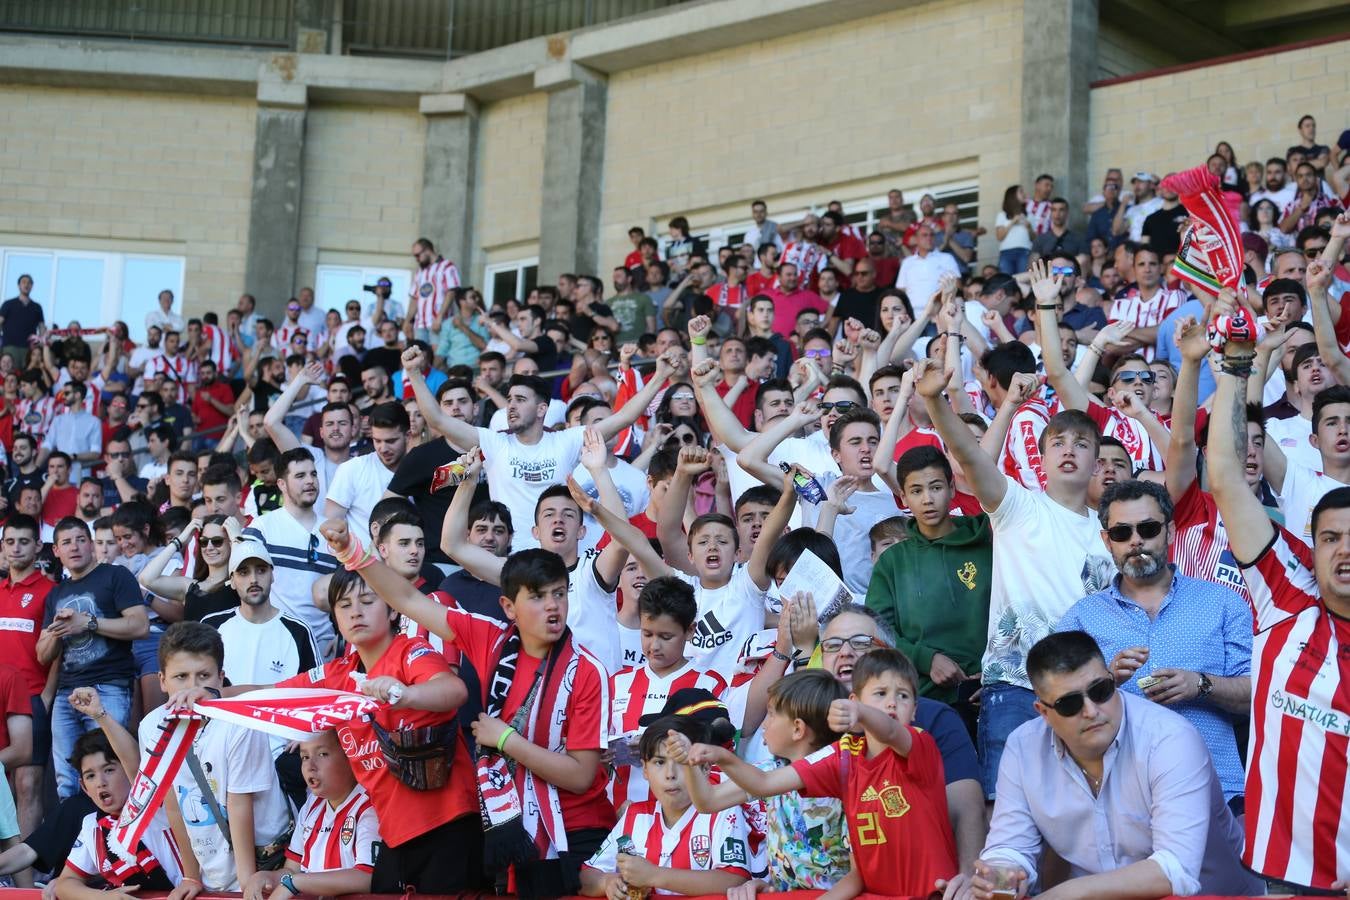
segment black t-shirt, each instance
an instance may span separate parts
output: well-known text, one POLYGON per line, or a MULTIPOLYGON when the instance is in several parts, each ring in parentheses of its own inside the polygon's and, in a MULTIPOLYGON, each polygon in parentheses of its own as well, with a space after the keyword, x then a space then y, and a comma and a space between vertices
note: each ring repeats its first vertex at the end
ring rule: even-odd
POLYGON ((41 871, 60 872, 78 836, 86 816, 100 811, 82 790, 60 802, 54 811, 50 812, 24 841, 37 855, 34 866, 41 871))
MULTIPOLYGON (((99 480, 103 488, 103 506, 108 507, 115 507, 120 505, 123 501, 114 478, 105 477, 99 480)), ((127 475, 126 480, 136 492, 145 493, 149 480, 133 475, 127 475)))
POLYGON ((1319 144, 1314 144, 1311 148, 1300 145, 1291 146, 1286 152, 1286 160, 1291 153, 1302 153, 1307 160, 1315 159, 1325 153, 1329 154, 1331 150, 1327 146, 1319 144))
POLYGON ((592 302, 587 313, 581 313, 571 316, 568 323, 573 337, 585 344, 589 341, 595 327, 594 316, 613 317, 613 309, 606 304, 598 302, 592 302))
MULTIPOLYGON (((119 618, 123 610, 144 605, 143 595, 134 576, 125 567, 99 563, 79 580, 67 580, 54 587, 46 598, 44 628, 50 626, 57 612, 68 608, 104 619, 119 618)), ((58 678, 58 690, 69 691, 75 688, 114 683, 130 685, 137 671, 133 658, 131 642, 83 632, 65 639, 58 678)))
POLYGON ((403 351, 399 348, 390 348, 383 346, 379 346, 368 351, 363 358, 363 366, 368 367, 378 365, 385 369, 391 378, 397 372, 401 370, 402 364, 401 359, 403 351))
POLYGON ((204 593, 197 582, 193 582, 187 590, 184 602, 183 617, 185 621, 202 621, 208 616, 236 609, 241 605, 240 597, 228 581, 204 593))
MULTIPOLYGON (((446 514, 455 490, 454 486, 447 486, 432 494, 430 489, 436 468, 457 459, 461 454, 444 439, 435 439, 412 449, 401 462, 387 488, 391 492, 406 497, 414 504, 423 523, 427 552, 426 558, 429 563, 451 563, 440 547, 440 536, 446 514)), ((486 497, 486 482, 480 482, 478 489, 486 497)), ((477 494, 474 503, 480 502, 477 494)))
POLYGON ((11 462, 10 473, 4 484, 5 493, 13 498, 18 488, 26 486, 32 486, 41 488, 45 480, 45 470, 39 469, 27 474, 20 472, 11 462))
POLYGON ((835 308, 835 315, 842 321, 852 318, 856 318, 869 328, 878 329, 879 303, 883 289, 878 287, 866 292, 850 289, 842 292, 835 308))
POLYGON ((541 371, 547 371, 557 368, 559 351, 553 339, 542 333, 531 339, 537 346, 537 352, 525 354, 537 363, 541 371))
POLYGON ((1145 218, 1142 227, 1142 234, 1148 238, 1148 245, 1163 255, 1176 254, 1180 247, 1181 238, 1180 227, 1189 220, 1189 214, 1183 206, 1179 204, 1171 209, 1161 208, 1145 218))
POLYGON ((28 347, 29 338, 33 336, 44 322, 44 316, 42 306, 31 299, 26 303, 17 296, 0 303, 0 315, 4 320, 0 343, 6 346, 28 347))

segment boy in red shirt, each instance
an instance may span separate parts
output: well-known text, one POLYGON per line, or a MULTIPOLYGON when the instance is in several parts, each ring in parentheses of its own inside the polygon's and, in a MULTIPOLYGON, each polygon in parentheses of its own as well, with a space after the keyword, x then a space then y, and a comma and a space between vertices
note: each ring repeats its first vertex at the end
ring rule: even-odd
MULTIPOLYGON (((458 647, 482 678, 484 711, 471 728, 480 749, 477 772, 487 867, 502 876, 510 866, 516 895, 527 898, 576 894, 580 887, 580 867, 603 842, 616 818, 606 795, 607 774, 600 762, 608 731, 608 682, 603 664, 574 643, 567 625, 568 571, 560 556, 544 549, 530 549, 510 555, 500 570, 501 604, 510 625, 456 608, 447 609, 422 594, 405 579, 377 561, 359 563, 359 574, 389 606, 458 647)), ((331 520, 321 528, 339 559, 353 555, 344 521, 331 520)))
MULTIPOLYGON (((883 647, 860 657, 853 671, 853 692, 849 699, 831 702, 829 728, 846 734, 842 739, 784 768, 763 772, 723 749, 697 744, 689 753, 690 764, 714 764, 751 795, 772 796, 796 790, 803 796, 831 796, 841 798, 848 821, 855 876, 860 876, 862 891, 903 896, 924 896, 943 887, 958 871, 954 840, 949 823, 941 757, 932 736, 909 725, 915 711, 918 676, 913 664, 899 651, 883 647)), ((841 898, 842 881, 830 895, 841 898)))

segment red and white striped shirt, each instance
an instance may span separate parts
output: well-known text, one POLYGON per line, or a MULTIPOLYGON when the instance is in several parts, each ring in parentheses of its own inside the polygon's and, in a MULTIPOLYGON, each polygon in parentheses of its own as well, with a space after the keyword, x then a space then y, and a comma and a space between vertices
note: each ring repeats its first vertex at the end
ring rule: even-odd
POLYGON ((732 286, 724 282, 709 289, 706 294, 713 302, 714 306, 725 309, 738 309, 751 297, 745 284, 732 286))
POLYGON ((287 322, 274 332, 272 340, 274 349, 278 350, 285 354, 290 354, 290 344, 293 337, 298 334, 303 334, 305 338, 305 348, 307 352, 316 351, 319 345, 319 338, 316 332, 306 328, 301 324, 287 322))
POLYGON ((1146 431, 1141 423, 1126 416, 1117 409, 1093 402, 1089 404, 1086 412, 1097 425, 1102 435, 1116 438, 1121 441, 1135 466, 1153 470, 1161 470, 1164 464, 1163 455, 1146 431))
POLYGON ((1051 205, 1052 201, 1048 200, 1039 201, 1034 199, 1028 199, 1026 203, 1026 212, 1029 226, 1034 234, 1042 234, 1049 230, 1051 223, 1051 205))
POLYGON ((1022 404, 1014 414, 1009 427, 1000 461, 1000 466, 1004 474, 1018 481, 1022 486, 1034 491, 1044 491, 1045 476, 1039 440, 1050 418, 1050 412, 1041 393, 1022 404))
POLYGON ((286 852, 286 857, 300 864, 302 872, 326 872, 353 868, 368 872, 373 871, 374 845, 380 838, 378 818, 369 796, 363 787, 357 783, 347 796, 335 807, 325 799, 311 795, 301 812, 286 852))
MULTIPOLYGON (((607 873, 617 872, 617 841, 622 836, 630 836, 637 852, 651 864, 664 868, 691 871, 727 871, 749 880, 752 867, 748 828, 741 807, 737 806, 712 814, 700 813, 691 805, 672 826, 666 826, 659 801, 650 799, 631 804, 620 821, 614 827, 604 843, 586 864, 590 868, 607 873)), ((656 887, 653 893, 670 895, 678 893, 656 887)))
POLYGON ((153 359, 147 364, 145 373, 148 378, 161 374, 178 386, 178 403, 187 403, 189 385, 195 385, 198 379, 197 363, 180 354, 173 357, 162 355, 153 359))
POLYGON ((1327 890, 1335 880, 1350 877, 1350 796, 1347 792, 1347 768, 1350 761, 1350 689, 1344 679, 1350 666, 1350 622, 1330 613, 1321 598, 1309 551, 1281 527, 1269 547, 1251 564, 1242 566, 1255 616, 1252 661, 1252 700, 1251 745, 1246 784, 1246 838, 1243 861, 1260 875, 1327 890))
MULTIPOLYGON (((1114 299, 1108 314, 1108 322, 1126 321, 1136 328, 1156 327, 1170 314, 1189 299, 1187 292, 1160 285, 1153 297, 1143 298, 1138 287, 1133 285, 1125 294, 1114 299)), ((1149 362, 1153 360, 1154 348, 1151 344, 1140 351, 1149 362)))
POLYGON ((799 278, 799 284, 807 286, 814 290, 819 274, 828 264, 828 256, 822 246, 810 241, 798 241, 787 244, 779 263, 790 263, 796 266, 799 278))
POLYGON ((56 416, 64 412, 64 408, 53 396, 40 396, 32 399, 21 397, 17 400, 14 417, 16 433, 29 433, 40 444, 56 416))
POLYGON ((241 354, 237 345, 222 328, 209 324, 203 324, 203 335, 207 342, 208 356, 216 365, 218 370, 222 373, 228 373, 241 354))
MULTIPOLYGON (((625 669, 610 678, 612 705, 610 722, 611 739, 639 731, 641 717, 660 713, 670 695, 684 688, 702 688, 720 698, 726 689, 726 682, 718 674, 697 668, 688 660, 683 667, 663 677, 656 674, 648 664, 625 669)), ((649 799, 649 787, 640 768, 633 766, 618 767, 610 782, 611 798, 617 806, 625 800, 635 801, 649 799)))
POLYGON ((449 292, 461 284, 459 272, 454 263, 439 256, 432 264, 413 273, 409 293, 410 303, 415 304, 415 314, 414 327, 418 329, 431 329, 433 317, 445 309, 449 292))
POLYGON ((1174 513, 1176 536, 1169 548, 1170 560, 1180 574, 1217 583, 1229 588, 1250 602, 1250 592, 1230 548, 1228 536, 1211 494, 1201 489, 1198 480, 1193 482, 1176 502, 1174 513))

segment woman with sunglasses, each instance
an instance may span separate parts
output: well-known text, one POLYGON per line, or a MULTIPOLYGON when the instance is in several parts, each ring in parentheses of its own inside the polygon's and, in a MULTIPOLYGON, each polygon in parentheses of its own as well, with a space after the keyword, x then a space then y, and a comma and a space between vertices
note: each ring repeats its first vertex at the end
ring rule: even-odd
POLYGON ((671 384, 662 396, 654 416, 657 421, 669 423, 678 418, 701 418, 695 391, 692 385, 686 381, 679 381, 671 384))
POLYGON ((240 599, 228 579, 228 565, 231 543, 239 532, 238 522, 231 517, 212 515, 200 520, 194 519, 172 540, 146 563, 139 576, 141 586, 155 595, 183 605, 183 620, 200 622, 206 615, 238 608, 240 599), (197 538, 195 564, 191 577, 163 575, 172 560, 190 546, 194 534, 197 538))

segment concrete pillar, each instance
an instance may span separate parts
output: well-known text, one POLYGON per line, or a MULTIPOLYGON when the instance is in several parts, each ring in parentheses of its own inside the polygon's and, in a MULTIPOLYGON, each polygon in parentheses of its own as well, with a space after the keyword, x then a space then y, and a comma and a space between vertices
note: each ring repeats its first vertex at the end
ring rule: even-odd
POLYGON ((561 272, 600 274, 599 243, 604 148, 607 110, 607 88, 603 75, 565 61, 539 69, 535 72, 534 87, 549 92, 540 228, 539 284, 552 283, 561 272))
POLYGON ((1098 0, 1023 0, 1021 164, 1022 183, 1029 196, 1035 177, 1046 172, 1055 178, 1055 194, 1070 198, 1071 217, 1081 218, 1081 199, 1094 193, 1087 188, 1093 176, 1087 171, 1089 136, 1090 83, 1097 75, 1098 0))
POLYGON ((479 120, 479 105, 465 93, 423 95, 419 102, 419 110, 426 120, 426 136, 419 233, 433 242, 439 254, 457 264, 465 284, 476 284, 472 258, 472 245, 476 176, 477 139, 479 120))
POLYGON ((256 296, 259 313, 280 323, 286 301, 296 290, 307 89, 304 85, 263 80, 259 82, 253 175, 244 290, 256 296))

